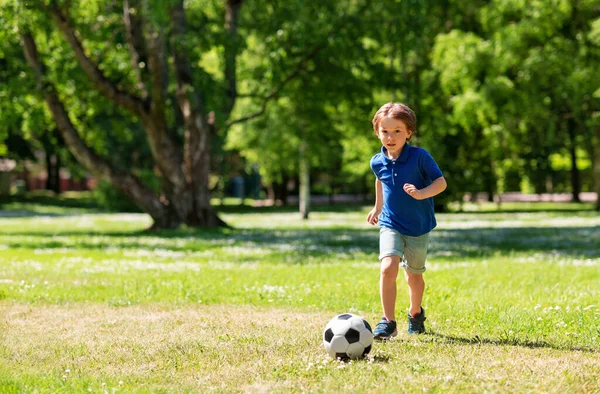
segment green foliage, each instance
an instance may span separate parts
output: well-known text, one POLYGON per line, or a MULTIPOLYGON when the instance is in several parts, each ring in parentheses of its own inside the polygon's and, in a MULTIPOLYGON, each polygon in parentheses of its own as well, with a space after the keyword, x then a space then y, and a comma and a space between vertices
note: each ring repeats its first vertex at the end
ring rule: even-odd
MULTIPOLYGON (((265 183, 279 182, 298 173, 298 150, 301 143, 308 143, 313 174, 323 174, 351 190, 372 190, 372 175, 367 162, 380 147, 369 125, 375 110, 386 101, 403 101, 416 110, 419 121, 416 143, 432 152, 449 181, 449 189, 435 200, 443 204, 460 199, 465 192, 487 191, 492 193, 517 189, 524 183, 531 190, 543 193, 548 176, 566 190, 565 166, 556 166, 558 155, 564 160, 566 143, 574 143, 579 156, 589 161, 597 147, 592 131, 598 120, 593 114, 600 111, 600 73, 596 72, 600 51, 600 20, 594 0, 538 0, 450 1, 408 0, 371 3, 359 0, 310 2, 245 0, 240 10, 239 37, 232 41, 224 27, 224 2, 211 0, 185 1, 189 35, 176 42, 168 40, 164 45, 182 47, 193 63, 194 88, 201 93, 208 113, 213 113, 219 130, 212 143, 213 179, 226 178, 225 150, 239 151, 247 169, 258 165, 265 183), (263 111, 262 115, 225 131, 227 119, 224 71, 226 48, 237 50, 237 100, 232 119, 263 111)), ((35 150, 48 143, 57 147, 61 143, 52 135, 53 121, 37 93, 19 43, 19 33, 31 29, 48 68, 48 78, 55 84, 70 113, 70 118, 93 150, 123 169, 150 170, 154 165, 141 123, 96 92, 47 14, 32 2, 2 1, 0 7, 0 79, 7 82, 0 85, 0 155, 15 154, 7 151, 9 135, 17 134, 35 150)), ((131 64, 120 3, 104 0, 62 1, 83 40, 88 55, 118 87, 137 93, 136 66, 131 64)), ((153 28, 170 34, 167 9, 171 0, 153 0, 133 11, 153 28)), ((175 82, 169 78, 166 118, 171 133, 178 142, 184 137, 180 113, 174 109, 175 82)), ((587 174, 583 182, 589 187, 593 181, 587 174)), ((589 162, 584 160, 582 170, 588 169, 589 162)), ((70 159, 63 149, 61 158, 70 159)))
MULTIPOLYGON (((259 96, 265 96, 277 90, 277 101, 269 105, 262 119, 247 124, 233 126, 228 135, 228 148, 239 150, 250 164, 258 164, 264 180, 268 183, 281 180, 281 174, 296 175, 298 170, 298 147, 301 141, 308 142, 311 165, 314 171, 337 174, 341 168, 345 150, 355 138, 360 139, 368 129, 363 127, 358 133, 349 131, 356 128, 355 119, 357 112, 364 115, 363 124, 369 114, 365 109, 371 108, 369 86, 362 73, 366 72, 369 60, 363 47, 357 44, 364 25, 353 7, 349 8, 336 2, 330 1, 325 3, 279 2, 272 3, 251 25, 256 28, 248 41, 248 50, 241 55, 246 67, 239 72, 243 75, 251 71, 250 78, 240 88, 259 96), (282 85, 291 72, 300 72, 297 79, 282 85), (286 19, 285 15, 295 15, 294 20, 286 19), (257 57, 256 53, 266 54, 257 57)), ((238 103, 237 113, 257 111, 262 104, 260 99, 251 97, 238 103)), ((246 10, 252 9, 252 4, 245 4, 246 10)), ((368 164, 368 157, 361 157, 362 161, 368 164)))
POLYGON ((553 1, 551 6, 542 1, 497 0, 481 8, 479 14, 482 31, 468 32, 456 30, 437 36, 432 53, 432 63, 439 76, 441 87, 450 100, 451 116, 447 119, 458 125, 468 135, 478 138, 480 134, 484 139, 477 149, 484 152, 484 156, 472 156, 473 149, 466 150, 467 160, 455 158, 467 165, 461 178, 476 170, 477 164, 468 166, 469 160, 480 164, 483 157, 490 157, 493 168, 489 173, 496 186, 489 189, 506 190, 505 176, 516 171, 515 165, 524 165, 519 175, 534 181, 535 192, 543 192, 548 177, 553 175, 549 161, 550 154, 561 150, 569 138, 564 119, 573 118, 578 136, 571 143, 578 144, 586 138, 591 139, 592 127, 583 127, 592 109, 600 107, 600 101, 591 99, 590 93, 600 86, 599 74, 593 70, 590 44, 585 39, 591 26, 587 22, 594 14, 593 7, 587 2, 576 3, 566 0, 553 1))

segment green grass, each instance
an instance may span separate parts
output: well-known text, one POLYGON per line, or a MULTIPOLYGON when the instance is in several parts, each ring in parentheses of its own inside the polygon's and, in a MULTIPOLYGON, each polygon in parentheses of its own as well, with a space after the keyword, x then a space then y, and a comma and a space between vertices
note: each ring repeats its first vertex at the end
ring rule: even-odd
MULTIPOLYGON (((514 204, 501 213, 486 206, 476 212, 438 214, 439 226, 432 234, 426 279, 427 334, 415 337, 402 333, 392 343, 376 343, 369 359, 343 364, 328 359, 320 343, 322 329, 330 318, 341 312, 359 313, 374 325, 381 315, 378 291, 377 230, 365 223, 368 207, 318 207, 309 221, 302 221, 297 213, 285 208, 257 209, 223 207, 221 215, 234 229, 203 231, 191 229, 145 233, 150 218, 141 214, 108 214, 75 202, 68 207, 31 201, 6 204, 0 214, 0 392, 306 392, 600 392, 600 216, 581 204, 577 210, 557 204, 545 204, 545 211, 514 204)), ((406 285, 399 280, 398 314, 402 316, 407 305, 406 285)))

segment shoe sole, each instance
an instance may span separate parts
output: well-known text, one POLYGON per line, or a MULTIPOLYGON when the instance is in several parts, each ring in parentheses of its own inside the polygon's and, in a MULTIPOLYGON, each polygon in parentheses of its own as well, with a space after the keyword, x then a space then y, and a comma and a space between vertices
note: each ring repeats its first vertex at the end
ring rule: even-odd
POLYGON ((397 330, 390 335, 388 336, 374 336, 374 338, 375 340, 384 341, 391 339, 393 337, 397 336, 397 330))

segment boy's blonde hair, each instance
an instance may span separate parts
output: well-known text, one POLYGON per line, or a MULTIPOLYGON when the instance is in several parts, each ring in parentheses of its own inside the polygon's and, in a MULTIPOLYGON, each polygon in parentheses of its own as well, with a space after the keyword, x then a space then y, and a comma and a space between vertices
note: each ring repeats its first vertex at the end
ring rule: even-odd
POLYGON ((403 121, 408 129, 412 131, 412 134, 416 133, 416 115, 412 109, 404 104, 390 102, 383 105, 376 113, 372 121, 374 132, 378 136, 378 128, 383 118, 387 117, 403 121))

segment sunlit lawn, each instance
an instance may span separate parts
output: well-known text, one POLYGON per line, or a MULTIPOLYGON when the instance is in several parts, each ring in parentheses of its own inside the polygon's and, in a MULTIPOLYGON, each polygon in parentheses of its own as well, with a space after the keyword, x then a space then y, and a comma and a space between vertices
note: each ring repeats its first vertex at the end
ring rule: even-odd
MULTIPOLYGON (((305 222, 291 209, 224 209, 221 216, 234 228, 208 231, 184 230, 145 233, 150 218, 141 214, 104 214, 85 207, 60 208, 36 203, 10 204, 0 211, 0 392, 305 392, 414 392, 418 391, 465 392, 600 392, 600 215, 582 206, 547 204, 519 212, 520 205, 504 206, 509 212, 488 211, 438 215, 439 227, 433 232, 426 277, 427 334, 415 338, 404 333, 406 322, 400 319, 401 334, 391 343, 376 343, 369 359, 345 364, 329 360, 320 344, 322 328, 333 315, 343 312, 359 313, 374 325, 381 316, 378 291, 377 230, 365 223, 367 207, 320 208, 305 222)), ((407 301, 405 284, 399 283, 398 315, 403 317, 407 301)))

